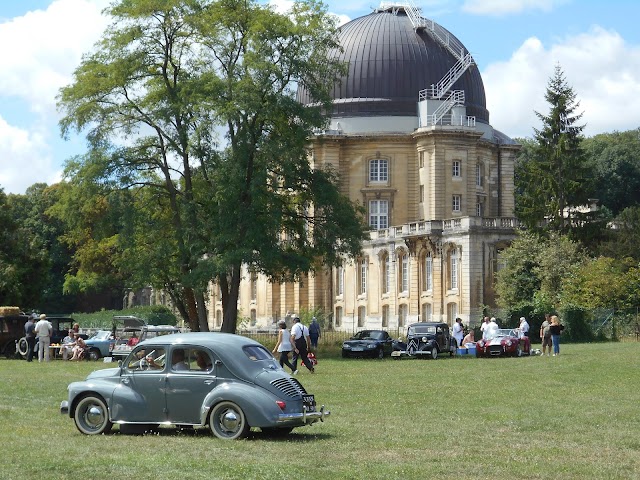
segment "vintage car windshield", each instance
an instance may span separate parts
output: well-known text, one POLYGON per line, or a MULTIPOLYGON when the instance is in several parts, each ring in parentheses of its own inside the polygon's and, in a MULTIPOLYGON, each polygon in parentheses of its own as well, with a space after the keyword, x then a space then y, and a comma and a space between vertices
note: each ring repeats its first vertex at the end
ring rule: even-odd
POLYGON ((383 340, 384 338, 384 332, 380 331, 365 331, 367 330, 356 333, 352 338, 357 340, 368 339, 383 340))
POLYGON ((413 326, 409 327, 408 335, 432 334, 436 334, 436 327, 434 326, 425 326, 420 325, 416 326, 413 326))
POLYGON ((110 338, 111 332, 110 331, 100 330, 93 334, 89 339, 98 340, 106 340, 110 338))
POLYGON ((492 339, 493 338, 512 337, 516 337, 514 330, 510 329, 498 329, 492 334, 493 333, 488 333, 488 338, 492 339))

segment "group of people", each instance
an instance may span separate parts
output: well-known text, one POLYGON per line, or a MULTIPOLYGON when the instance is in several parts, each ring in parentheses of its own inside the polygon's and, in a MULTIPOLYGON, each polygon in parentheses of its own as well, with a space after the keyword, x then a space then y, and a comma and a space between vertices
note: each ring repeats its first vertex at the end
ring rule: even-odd
MULTIPOLYGON (((31 362, 35 356, 36 342, 36 338, 38 343, 38 362, 49 362, 51 358, 50 347, 53 334, 53 327, 47 318, 46 314, 43 313, 38 316, 34 314, 30 316, 25 324, 24 328, 27 345, 27 361, 31 362), (38 318, 37 322, 34 321, 38 318)), ((70 352, 72 355, 71 360, 77 360, 84 351, 85 343, 83 339, 78 335, 79 330, 79 326, 76 322, 63 340, 59 352, 66 361, 70 352)))
POLYGON ((542 340, 542 356, 546 355, 549 356, 553 346, 553 356, 556 356, 560 354, 560 348, 559 350, 561 332, 564 330, 564 326, 560 324, 558 316, 556 315, 545 314, 545 319, 540 328, 540 336, 542 340))
POLYGON ((273 354, 279 353, 279 362, 281 367, 288 366, 294 375, 298 373, 297 364, 298 358, 312 374, 316 372, 313 364, 309 357, 310 352, 317 347, 320 336, 320 326, 315 317, 312 318, 312 322, 308 327, 300 322, 300 317, 293 317, 293 324, 290 333, 284 320, 278 321, 279 330, 276 344, 273 350, 273 354), (292 360, 289 362, 289 353, 293 352, 292 360))

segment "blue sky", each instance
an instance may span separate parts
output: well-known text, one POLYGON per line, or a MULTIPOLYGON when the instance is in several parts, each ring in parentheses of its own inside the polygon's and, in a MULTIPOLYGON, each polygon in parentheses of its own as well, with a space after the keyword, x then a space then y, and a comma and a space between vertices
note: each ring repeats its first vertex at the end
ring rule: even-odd
MULTIPOLYGON (((582 0, 414 0, 414 4, 422 8, 423 16, 434 20, 456 35, 472 53, 483 77, 491 123, 496 128, 513 137, 532 136, 533 128, 540 126, 534 112, 546 112, 548 107, 544 100, 544 89, 557 63, 561 66, 570 85, 574 88, 583 111, 586 135, 640 128, 640 34, 637 20, 640 16, 640 2, 636 0, 582 0)), ((84 150, 84 140, 80 137, 65 141, 60 138, 55 100, 58 90, 71 81, 71 75, 83 53, 89 50, 108 23, 99 13, 110 2, 106 0, 9 0, 0 2, 0 43, 3 47, 3 72, 0 78, 0 187, 7 193, 24 193, 27 187, 37 182, 53 183, 59 181, 65 159, 84 150)), ((329 11, 338 15, 343 22, 370 13, 380 2, 355 0, 350 2, 326 1, 329 11)), ((272 1, 281 10, 291 3, 287 0, 272 1)))

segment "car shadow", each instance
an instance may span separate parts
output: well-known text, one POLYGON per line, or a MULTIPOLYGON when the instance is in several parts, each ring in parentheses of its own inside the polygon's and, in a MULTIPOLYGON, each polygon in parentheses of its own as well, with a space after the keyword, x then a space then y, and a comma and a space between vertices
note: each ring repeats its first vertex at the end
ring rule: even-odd
MULTIPOLYGON (((215 437, 207 427, 171 426, 133 425, 119 425, 119 428, 111 431, 110 435, 145 436, 154 435, 158 436, 179 437, 215 437)), ((264 432, 258 429, 251 430, 244 441, 261 440, 265 440, 277 442, 292 442, 303 443, 320 440, 329 439, 334 436, 324 433, 307 433, 303 426, 298 429, 294 429, 290 434, 275 434, 272 432, 264 432)))

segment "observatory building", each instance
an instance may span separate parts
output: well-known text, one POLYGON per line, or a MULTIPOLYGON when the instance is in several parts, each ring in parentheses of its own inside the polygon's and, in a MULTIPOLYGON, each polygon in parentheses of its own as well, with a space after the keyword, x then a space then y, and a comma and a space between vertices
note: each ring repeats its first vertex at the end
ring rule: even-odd
MULTIPOLYGON (((348 73, 333 87, 333 107, 328 128, 311 137, 312 153, 310 160, 315 168, 333 168, 338 174, 342 193, 365 207, 371 231, 360 258, 346 261, 343 266, 310 276, 300 283, 270 284, 265 278, 247 273, 241 287, 240 310, 255 326, 269 326, 289 313, 322 308, 334 329, 351 331, 361 328, 400 329, 414 321, 445 321, 451 325, 457 316, 473 325, 480 320, 484 306, 495 306, 494 277, 500 265, 500 252, 515 238, 516 222, 514 215, 514 160, 520 146, 490 125, 482 78, 470 53, 452 33, 426 17, 410 2, 384 2, 370 14, 356 19, 340 27, 339 40, 344 50, 335 54, 348 65, 348 73)), ((211 327, 219 327, 222 316, 221 301, 214 288, 211 327)), ((297 99, 304 104, 314 102, 301 87, 297 99)))

